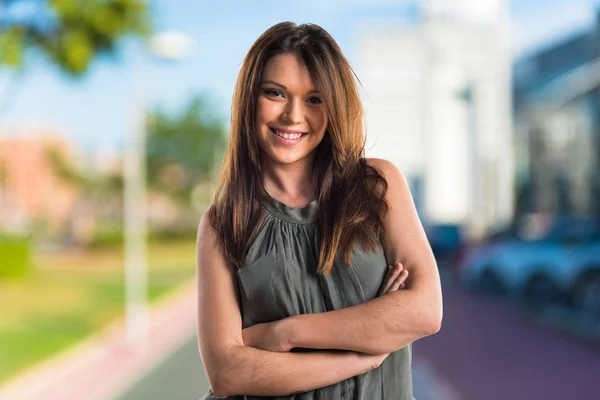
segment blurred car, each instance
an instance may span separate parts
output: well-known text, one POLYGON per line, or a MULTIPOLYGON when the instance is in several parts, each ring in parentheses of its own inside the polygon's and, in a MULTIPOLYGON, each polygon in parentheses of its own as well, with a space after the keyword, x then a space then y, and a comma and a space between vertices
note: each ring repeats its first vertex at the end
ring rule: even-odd
POLYGON ((466 249, 458 263, 458 269, 461 280, 467 287, 515 297, 532 307, 541 307, 552 304, 561 304, 570 306, 580 312, 600 319, 600 224, 590 219, 563 217, 556 219, 543 236, 527 241, 513 230, 466 249))
POLYGON ((443 265, 451 267, 455 265, 456 260, 462 249, 463 241, 463 233, 460 225, 452 224, 439 224, 435 225, 431 225, 426 228, 427 237, 436 259, 443 265))

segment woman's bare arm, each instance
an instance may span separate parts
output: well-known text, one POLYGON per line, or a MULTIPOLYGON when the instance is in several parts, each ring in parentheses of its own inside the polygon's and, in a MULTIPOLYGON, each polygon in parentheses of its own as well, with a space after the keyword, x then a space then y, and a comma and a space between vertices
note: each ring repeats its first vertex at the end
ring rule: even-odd
POLYGON ((396 291, 355 306, 328 312, 294 316, 281 321, 285 327, 281 329, 289 333, 288 338, 290 347, 302 347, 320 349, 338 349, 359 351, 374 354, 393 352, 420 338, 436 333, 440 330, 442 317, 442 295, 439 275, 435 259, 419 219, 406 181, 399 170, 388 161, 382 160, 370 159, 371 164, 384 174, 389 186, 386 198, 390 207, 385 223, 386 241, 385 248, 388 264, 402 263, 409 272, 410 276, 406 289, 396 291))
POLYGON ((244 345, 242 338, 242 324, 240 310, 236 292, 236 278, 233 269, 227 264, 215 233, 208 221, 208 212, 205 212, 200 221, 197 239, 197 278, 198 300, 197 327, 199 347, 205 369, 213 392, 218 396, 240 395, 269 396, 279 396, 302 392, 331 385, 379 366, 385 356, 375 356, 346 351, 340 352, 279 353, 255 349, 244 345))

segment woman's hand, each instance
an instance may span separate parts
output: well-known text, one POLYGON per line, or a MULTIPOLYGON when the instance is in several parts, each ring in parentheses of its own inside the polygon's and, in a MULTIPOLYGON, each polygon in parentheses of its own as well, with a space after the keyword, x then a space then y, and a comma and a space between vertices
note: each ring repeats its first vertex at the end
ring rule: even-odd
POLYGON ((257 324, 242 330, 243 341, 245 346, 251 347, 264 350, 276 352, 289 352, 291 349, 288 333, 286 328, 289 324, 282 322, 286 320, 280 320, 272 322, 257 324))
POLYGON ((387 353, 378 355, 356 352, 356 354, 358 361, 361 365, 365 365, 367 371, 378 368, 389 355, 391 353, 387 353))
POLYGON ((406 288, 406 281, 408 277, 408 270, 404 269, 403 265, 400 263, 388 266, 388 271, 378 294, 378 297, 382 296, 386 294, 397 290, 406 288))

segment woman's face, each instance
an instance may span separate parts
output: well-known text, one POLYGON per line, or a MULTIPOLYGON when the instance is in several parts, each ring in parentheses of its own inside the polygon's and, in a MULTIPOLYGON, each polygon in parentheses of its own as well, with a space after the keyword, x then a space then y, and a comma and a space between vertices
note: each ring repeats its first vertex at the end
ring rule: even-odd
POLYGON ((327 123, 327 116, 318 91, 313 84, 309 71, 300 57, 293 53, 282 53, 271 58, 263 68, 257 101, 256 114, 256 128, 258 143, 267 162, 273 162, 277 164, 290 164, 309 159, 313 152, 324 137, 327 123))

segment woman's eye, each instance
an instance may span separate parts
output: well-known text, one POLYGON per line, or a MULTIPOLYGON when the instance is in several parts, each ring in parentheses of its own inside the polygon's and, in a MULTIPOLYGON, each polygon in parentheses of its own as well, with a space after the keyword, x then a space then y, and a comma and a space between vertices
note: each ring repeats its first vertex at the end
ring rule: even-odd
POLYGON ((281 94, 278 90, 272 89, 265 89, 264 92, 267 96, 270 96, 275 97, 281 95, 281 94))
POLYGON ((316 97, 312 97, 308 99, 309 102, 313 104, 321 104, 322 102, 320 98, 316 97))

